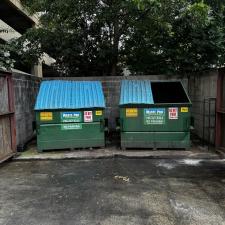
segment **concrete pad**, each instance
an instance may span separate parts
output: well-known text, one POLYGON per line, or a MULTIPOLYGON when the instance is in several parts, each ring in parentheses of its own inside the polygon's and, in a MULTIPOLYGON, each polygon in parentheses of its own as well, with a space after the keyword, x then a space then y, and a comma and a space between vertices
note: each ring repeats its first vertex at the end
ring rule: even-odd
POLYGON ((116 158, 157 158, 161 159, 165 158, 166 159, 170 158, 173 159, 180 158, 203 159, 219 159, 219 155, 214 152, 201 149, 196 147, 189 150, 145 150, 141 149, 127 150, 120 150, 114 147, 111 147, 103 149, 94 149, 86 150, 88 149, 80 150, 69 150, 71 151, 65 150, 45 151, 41 153, 38 153, 35 144, 29 146, 28 150, 22 153, 18 153, 14 160, 48 160, 71 159, 93 159, 116 158))

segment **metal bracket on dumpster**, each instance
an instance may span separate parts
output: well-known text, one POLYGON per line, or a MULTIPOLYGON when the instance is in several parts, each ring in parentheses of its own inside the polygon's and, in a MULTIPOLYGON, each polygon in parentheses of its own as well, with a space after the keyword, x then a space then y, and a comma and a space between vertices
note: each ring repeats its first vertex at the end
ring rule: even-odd
POLYGON ((116 118, 116 131, 123 131, 123 122, 122 118, 116 118))
POLYGON ((105 133, 109 133, 108 123, 108 119, 106 117, 104 120, 104 131, 105 133))
POLYGON ((108 121, 105 119, 101 119, 100 122, 100 128, 101 132, 108 132, 108 125, 107 127, 108 121))

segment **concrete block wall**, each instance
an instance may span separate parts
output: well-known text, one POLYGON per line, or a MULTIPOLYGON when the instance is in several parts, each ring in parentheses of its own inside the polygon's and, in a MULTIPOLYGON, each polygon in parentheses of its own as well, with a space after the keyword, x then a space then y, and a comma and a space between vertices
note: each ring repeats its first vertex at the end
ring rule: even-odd
POLYGON ((120 82, 125 79, 132 80, 178 80, 182 81, 183 84, 186 89, 188 88, 188 80, 186 76, 172 75, 174 76, 162 75, 147 75, 143 76, 134 76, 120 77, 116 76, 116 77, 111 76, 105 77, 72 77, 48 78, 44 78, 44 80, 54 80, 58 79, 63 80, 73 80, 80 81, 84 80, 89 81, 101 81, 103 86, 103 89, 106 101, 106 116, 109 120, 109 126, 110 130, 114 130, 116 127, 116 122, 115 124, 116 117, 119 117, 119 109, 118 107, 120 95, 120 82))
POLYGON ((41 79, 35 76, 29 75, 30 74, 17 73, 13 73, 14 92, 15 96, 15 104, 16 120, 16 124, 17 130, 16 128, 17 136, 17 146, 21 147, 28 141, 32 138, 33 134, 32 123, 34 120, 34 106, 41 79))
POLYGON ((210 104, 209 100, 211 98, 215 99, 217 96, 217 88, 218 70, 214 70, 204 71, 199 73, 195 73, 188 76, 189 78, 188 92, 193 104, 192 109, 192 116, 194 117, 195 123, 194 128, 195 126, 195 131, 194 129, 195 134, 201 138, 203 138, 203 127, 204 119, 205 121, 205 133, 204 138, 206 141, 210 140, 210 142, 214 144, 215 138, 215 128, 214 130, 215 124, 215 101, 213 100, 212 99, 210 104), (204 118, 203 116, 204 112, 204 99, 205 100, 205 120, 204 118), (211 121, 209 125, 209 114, 213 115, 210 118, 211 121), (210 113, 209 112, 209 103, 210 105, 210 113), (210 127, 212 128, 207 128, 210 127))

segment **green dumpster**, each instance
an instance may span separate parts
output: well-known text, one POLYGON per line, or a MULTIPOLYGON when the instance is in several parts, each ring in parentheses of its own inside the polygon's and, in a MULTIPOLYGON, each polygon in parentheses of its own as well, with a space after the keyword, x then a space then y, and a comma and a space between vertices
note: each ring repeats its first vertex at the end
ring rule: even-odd
POLYGON ((186 149, 190 147, 190 110, 191 102, 181 82, 177 81, 171 82, 162 81, 134 80, 125 80, 121 82, 120 111, 120 123, 121 145, 121 149, 132 148, 153 148, 158 149, 163 148, 167 148, 171 149, 176 148, 186 149))
POLYGON ((97 147, 101 147, 105 146, 104 121, 104 116, 105 102, 101 83, 97 81, 64 81, 57 80, 53 81, 42 81, 35 106, 36 119, 37 143, 38 151, 53 149, 80 148, 97 147))

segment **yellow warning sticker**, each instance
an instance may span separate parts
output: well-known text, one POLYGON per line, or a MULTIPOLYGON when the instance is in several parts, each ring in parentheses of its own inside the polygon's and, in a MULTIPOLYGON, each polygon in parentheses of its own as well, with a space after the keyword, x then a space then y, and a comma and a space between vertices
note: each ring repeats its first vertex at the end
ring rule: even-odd
POLYGON ((102 116, 103 113, 102 110, 99 110, 95 112, 96 116, 102 116))
POLYGON ((127 108, 126 111, 126 117, 137 117, 138 115, 138 109, 136 108, 127 108))
POLYGON ((181 107, 181 111, 182 113, 186 113, 189 112, 189 108, 187 107, 181 107))
POLYGON ((53 120, 53 113, 51 112, 41 112, 40 115, 40 120, 43 121, 48 121, 53 120))

